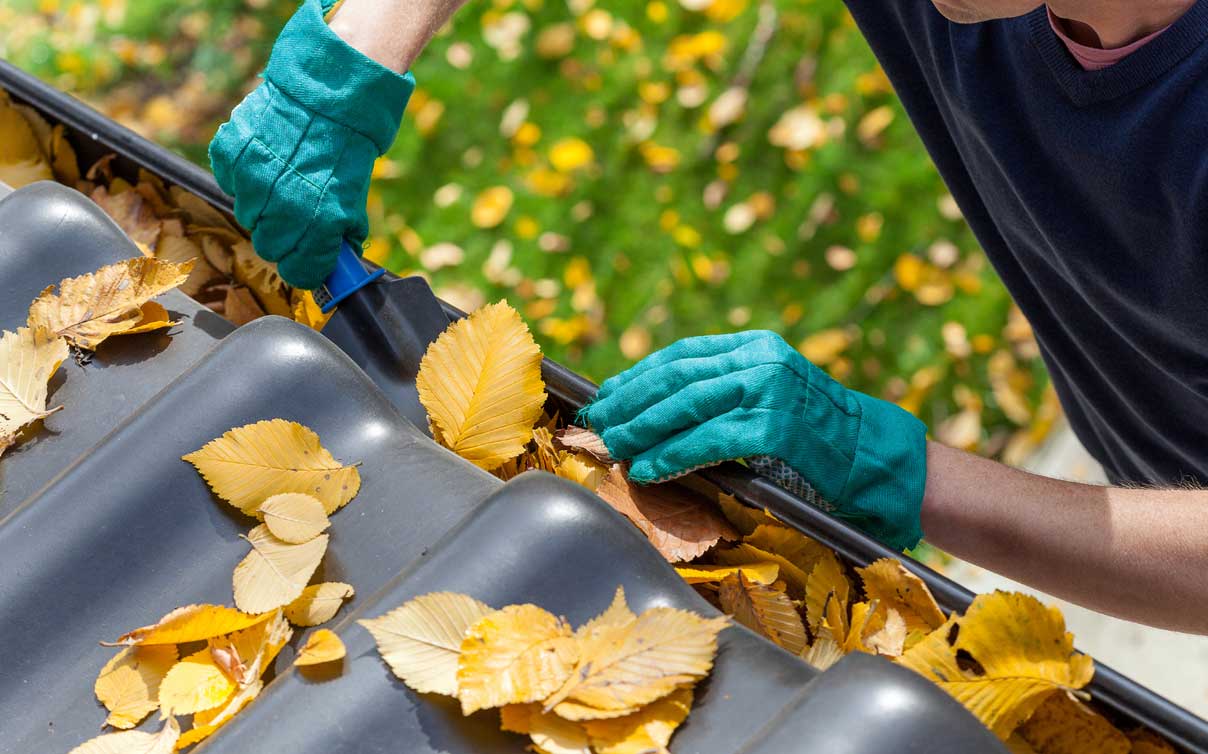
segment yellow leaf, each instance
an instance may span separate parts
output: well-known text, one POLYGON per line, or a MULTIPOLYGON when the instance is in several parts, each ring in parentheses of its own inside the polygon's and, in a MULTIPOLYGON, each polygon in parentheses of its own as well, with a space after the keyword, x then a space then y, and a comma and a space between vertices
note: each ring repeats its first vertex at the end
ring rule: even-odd
POLYGON ((908 632, 905 621, 897 610, 892 608, 887 608, 884 617, 884 624, 879 628, 864 633, 864 645, 869 652, 890 657, 898 657, 903 653, 908 632))
POLYGON ((736 539, 738 534, 707 500, 675 484, 669 483, 644 486, 630 482, 623 466, 618 464, 613 466, 596 490, 597 494, 614 508, 631 520, 647 537, 655 548, 670 562, 688 561, 700 556, 722 539, 736 539))
POLYGON ((500 709, 501 717, 501 728, 506 731, 529 735, 538 751, 544 754, 591 754, 587 733, 580 724, 565 720, 551 713, 542 713, 540 704, 527 703, 506 705, 500 709))
POLYGON ((234 325, 242 326, 266 315, 264 310, 248 288, 240 286, 228 286, 224 297, 222 311, 223 316, 234 325))
POLYGON ((140 314, 135 326, 123 332, 123 334, 134 334, 169 328, 180 323, 177 321, 171 320, 165 307, 154 301, 150 301, 140 306, 140 314))
POLYGON ((178 264, 145 257, 138 257, 103 267, 96 272, 61 281, 58 294, 53 293, 54 285, 46 288, 30 306, 29 322, 32 327, 43 327, 67 339, 70 344, 82 349, 93 350, 108 337, 136 329, 144 317, 142 306, 152 298, 176 287, 186 280, 193 266, 192 262, 178 264))
POLYGON ((262 258, 255 252, 252 242, 241 238, 232 245, 234 257, 233 275, 235 280, 251 290, 260 306, 269 314, 290 318, 293 313, 293 308, 287 295, 287 288, 277 269, 277 265, 262 258))
POLYGON ((554 470, 555 475, 574 481, 590 490, 595 491, 608 472, 608 468, 598 463, 588 454, 584 452, 573 454, 565 454, 554 470))
POLYGON ((330 515, 352 499, 360 488, 360 479, 356 467, 342 465, 321 445, 317 434, 302 425, 281 419, 273 419, 235 428, 183 458, 195 466, 216 494, 243 512, 252 515, 266 499, 274 495, 290 492, 311 494, 322 501, 326 513, 330 515))
POLYGON ((603 638, 606 642, 605 633, 613 629, 628 629, 637 617, 628 607, 623 588, 619 586, 614 594, 614 598, 609 607, 604 612, 582 625, 575 633, 577 639, 590 650, 594 649, 591 643, 598 642, 603 638))
POLYGON ((263 612, 287 605, 300 596, 325 553, 329 539, 328 535, 320 535, 302 544, 291 544, 274 536, 267 525, 262 524, 252 529, 247 538, 252 547, 251 551, 235 568, 233 579, 235 606, 246 612, 263 612))
POLYGON ((837 641, 842 641, 847 634, 846 615, 850 594, 850 584, 840 564, 834 554, 828 550, 811 571, 807 582, 805 596, 808 627, 812 635, 818 635, 819 628, 829 616, 827 609, 828 603, 832 603, 837 607, 831 611, 838 619, 841 625, 833 625, 837 618, 831 618, 828 625, 837 641))
POLYGON ((117 177, 107 186, 98 186, 89 194, 90 198, 108 215, 135 244, 140 246, 145 256, 152 256, 157 248, 162 233, 163 223, 156 215, 151 204, 145 200, 141 194, 129 189, 129 184, 117 177))
POLYGON ((140 731, 126 731, 101 735, 72 749, 68 754, 171 754, 180 737, 180 728, 174 717, 169 717, 159 732, 151 733, 140 731))
POLYGON ((740 571, 723 579, 720 584, 719 597, 723 610, 738 622, 793 653, 798 654, 805 649, 807 643, 805 628, 799 614, 786 594, 769 586, 750 583, 740 571))
POLYGON ((1050 695, 1047 699, 1018 730, 1018 734, 1028 743, 1037 754, 1129 754, 1135 750, 1130 740, 1103 717, 1072 697, 1068 692, 1058 692, 1050 695))
POLYGON ((175 609, 154 624, 135 629, 119 637, 112 645, 151 645, 178 644, 209 639, 253 626, 268 619, 271 614, 250 615, 226 606, 202 604, 194 604, 175 609))
POLYGON ((720 563, 732 566, 745 566, 763 562, 775 562, 779 569, 779 577, 786 582, 788 594, 795 599, 801 599, 806 593, 807 574, 786 558, 743 542, 735 547, 715 550, 715 558, 720 563))
POLYGON ((351 598, 355 592, 351 585, 339 582, 325 582, 306 587, 300 596, 284 608, 284 615, 293 624, 306 627, 322 624, 333 618, 345 599, 351 598))
POLYGON ((421 693, 435 693, 456 696, 458 691, 458 659, 467 630, 481 618, 493 612, 490 607, 466 595, 447 592, 438 592, 415 597, 403 605, 378 618, 357 621, 373 635, 380 654, 395 674, 414 690, 421 693))
POLYGON ((159 707, 158 697, 160 684, 167 672, 177 662, 177 649, 172 645, 140 647, 127 647, 114 656, 102 669, 94 685, 95 694, 110 712, 104 724, 121 729, 132 728, 159 707))
POLYGON ((206 285, 220 277, 220 273, 204 258, 198 243, 190 238, 171 234, 165 232, 156 246, 154 255, 158 259, 175 263, 182 263, 194 260, 194 266, 188 277, 180 286, 181 291, 190 296, 196 297, 206 285))
POLYGON ((312 292, 295 288, 291 294, 292 302, 292 313, 294 321, 320 332, 334 314, 334 310, 324 314, 314 298, 312 292))
POLYGON ((556 470, 561 459, 558 451, 555 447, 551 431, 545 427, 537 426, 532 429, 533 442, 535 446, 534 457, 538 469, 552 473, 556 470))
POLYGON ((539 701, 546 698, 567 680, 578 657, 578 644, 564 621, 534 605, 511 605, 482 617, 467 630, 461 645, 457 671, 457 696, 461 701, 463 714, 468 715, 477 710, 509 704, 539 701))
POLYGON ((252 683, 236 692, 223 706, 197 713, 193 718, 193 727, 180 736, 175 749, 180 750, 206 739, 229 721, 244 707, 257 697, 263 688, 263 681, 256 679, 252 683))
POLYGON ((817 638, 814 643, 800 655, 806 662, 821 671, 827 670, 844 657, 844 653, 840 645, 828 633, 817 638))
POLYGON ((1093 674, 1093 662, 1091 657, 1074 653, 1072 635, 1066 632, 1062 616, 1056 608, 1047 608, 1033 597, 1015 593, 996 592, 976 597, 963 618, 952 618, 902 655, 898 662, 932 680, 963 704, 1001 739, 1006 740, 1017 726, 1027 719, 1054 691, 1079 689, 1089 683, 1093 674), (957 661, 957 652, 966 653, 977 666, 965 671, 957 661))
POLYGON ((687 717, 691 709, 693 693, 691 687, 684 686, 629 715, 611 719, 590 720, 583 723, 596 754, 645 754, 665 751, 675 730, 687 717))
POLYGON ((40 180, 53 180, 54 176, 46 157, 43 153, 33 130, 21 113, 6 103, 0 103, 0 181, 15 189, 40 180))
POLYGON ((4 331, 0 338, 0 455, 16 441, 18 435, 24 427, 51 414, 58 409, 46 409, 48 382, 68 353, 67 342, 45 330, 22 327, 15 332, 4 331))
POLYGON ((452 325, 430 346, 422 359, 416 382, 419 399, 427 411, 439 439, 445 446, 483 469, 491 470, 520 454, 532 436, 532 427, 539 417, 546 397, 541 376, 541 352, 518 313, 504 302, 486 306, 452 325))
POLYGON ((219 664, 211 649, 207 646, 175 664, 164 677, 159 689, 159 703, 166 714, 183 715, 214 708, 222 704, 237 691, 237 683, 219 664))
POLYGON ((492 228, 501 224, 506 217, 512 206, 513 200, 513 193, 509 188, 502 186, 497 186, 486 189, 476 197, 471 212, 471 221, 478 228, 492 228))
POLYGON ((309 666, 327 663, 342 659, 345 655, 345 648, 343 643, 335 633, 327 629, 319 629, 310 635, 293 662, 294 666, 309 666))
POLYGON ((678 566, 674 569, 687 584, 718 583, 729 576, 740 573, 752 584, 769 585, 777 580, 779 573, 779 567, 775 562, 767 561, 735 566, 700 565, 678 566))
POLYGON ((925 583, 906 569, 899 560, 884 557, 864 568, 855 569, 862 579, 867 599, 879 601, 880 606, 895 609, 904 620, 908 631, 931 631, 944 623, 945 617, 925 583))
POLYGON ((557 142, 551 147, 549 155, 551 165, 557 170, 564 173, 568 173, 590 165, 594 159, 594 153, 591 147, 581 139, 575 138, 567 138, 557 142))
POLYGON ((827 366, 836 360, 847 348, 852 340, 844 329, 831 329, 812 334, 803 340, 798 346, 798 350, 810 361, 820 366, 827 366))
POLYGON ((283 493, 268 498, 260 507, 258 512, 273 535, 287 543, 300 544, 310 541, 329 527, 330 523, 321 501, 310 495, 302 493, 283 493))
POLYGON ((744 536, 751 535, 760 524, 778 524, 776 520, 765 512, 742 504, 732 495, 721 493, 717 496, 718 504, 727 520, 744 536))
POLYGON ((1127 735, 1132 745, 1132 754, 1178 754, 1172 746, 1158 735, 1149 730, 1138 728, 1128 732, 1127 735))
POLYGON ((592 642, 583 641, 577 669, 554 694, 545 700, 545 708, 569 719, 592 719, 622 716, 670 693, 678 686, 694 682, 709 673, 717 648, 717 634, 729 623, 725 617, 706 619, 687 611, 661 607, 648 610, 626 625, 604 632, 592 642))
POLYGON ((776 524, 760 524, 743 541, 757 548, 779 555, 793 563, 804 573, 809 573, 814 567, 830 550, 816 541, 788 527, 776 524))
POLYGON ((80 172, 77 156, 71 144, 67 141, 65 128, 61 123, 53 127, 50 146, 50 158, 55 178, 60 182, 70 186, 76 184, 80 179, 80 172))

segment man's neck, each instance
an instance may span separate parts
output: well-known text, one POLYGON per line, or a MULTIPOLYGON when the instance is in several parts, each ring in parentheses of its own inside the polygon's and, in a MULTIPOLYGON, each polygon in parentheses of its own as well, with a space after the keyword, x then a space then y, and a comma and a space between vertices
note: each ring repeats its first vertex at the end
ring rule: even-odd
POLYGON ((1077 42, 1086 46, 1110 49, 1121 47, 1164 28, 1173 23, 1195 4, 1196 0, 1102 0, 1098 2, 1088 2, 1084 0, 1055 0, 1048 4, 1053 13, 1064 22, 1068 34, 1077 42))

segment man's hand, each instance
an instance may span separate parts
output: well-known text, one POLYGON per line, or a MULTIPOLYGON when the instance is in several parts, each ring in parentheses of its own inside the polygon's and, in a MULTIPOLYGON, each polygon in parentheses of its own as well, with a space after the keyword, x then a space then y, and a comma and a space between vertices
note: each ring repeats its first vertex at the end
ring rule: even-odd
POLYGON ((926 472, 925 426, 899 407, 842 387, 772 332, 755 331, 736 334, 685 339, 651 356, 602 385, 594 401, 580 414, 600 435, 614 457, 631 460, 630 477, 638 482, 652 482, 676 476, 700 466, 733 459, 763 456, 779 458, 800 473, 843 516, 895 548, 914 547, 921 535, 919 516, 926 472))
MULTIPOLYGON (((305 0, 278 37, 264 74, 264 82, 233 111, 210 145, 210 158, 217 183, 235 198, 235 215, 250 232, 257 254, 278 264, 281 276, 294 287, 317 288, 331 272, 343 238, 359 246, 369 234, 365 207, 374 160, 388 149, 396 136, 414 81, 410 74, 400 75, 411 59, 397 61, 400 67, 382 65, 346 43, 323 20, 328 4, 317 0, 305 0)), ((406 36, 405 30, 380 23, 370 25, 379 32, 406 36)), ((425 41, 430 34, 421 23, 417 32, 425 41)))

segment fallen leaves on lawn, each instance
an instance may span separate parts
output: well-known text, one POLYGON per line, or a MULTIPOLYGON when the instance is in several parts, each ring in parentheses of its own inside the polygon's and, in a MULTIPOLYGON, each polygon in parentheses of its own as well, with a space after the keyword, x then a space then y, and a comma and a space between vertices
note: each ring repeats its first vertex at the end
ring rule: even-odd
POLYGON ((86 350, 93 350, 108 337, 125 333, 140 332, 170 325, 162 306, 148 306, 149 300, 178 286, 187 279, 193 265, 192 261, 179 264, 140 257, 108 265, 95 272, 60 281, 58 294, 54 293, 55 286, 48 286, 30 306, 29 323, 32 328, 43 328, 66 339, 70 345, 86 350))
POLYGON ((0 338, 0 455, 17 441, 19 435, 25 427, 59 410, 46 408, 49 381, 69 352, 65 340, 44 329, 23 327, 14 332, 4 331, 0 338))
POLYGON ((729 622, 724 618, 707 619, 683 610, 657 606, 636 616, 627 606, 620 587, 608 609, 573 632, 565 621, 532 604, 512 605, 496 611, 465 595, 441 592, 419 596, 379 618, 360 621, 373 635, 383 658, 409 687, 422 693, 440 693, 459 698, 465 715, 490 707, 500 707, 502 729, 528 735, 540 751, 609 754, 664 750, 676 727, 687 717, 692 701, 692 686, 710 672, 717 649, 717 635, 729 622))
POLYGON ((452 325, 429 346, 421 362, 416 381, 419 399, 428 412, 434 436, 444 445, 481 468, 492 470, 521 454, 532 437, 533 426, 540 417, 546 397, 540 371, 541 354, 528 329, 517 312, 503 302, 486 306, 452 325))

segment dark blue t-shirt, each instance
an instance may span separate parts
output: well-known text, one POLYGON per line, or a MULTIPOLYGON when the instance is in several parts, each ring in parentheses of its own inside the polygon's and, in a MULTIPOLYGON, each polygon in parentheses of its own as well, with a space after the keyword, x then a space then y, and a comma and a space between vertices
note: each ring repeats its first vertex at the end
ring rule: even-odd
POLYGON ((995 268, 1032 325, 1063 406, 1078 437, 1117 482, 1170 483, 1191 479, 1208 483, 1208 41, 1208 0, 1200 0, 1167 31, 1127 58, 1100 72, 1083 71, 1051 29, 1043 6, 1020 18, 964 26, 948 22, 928 0, 848 0, 849 7, 891 80, 939 170, 995 268))

